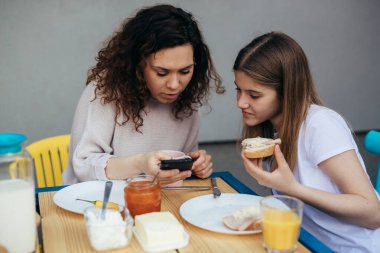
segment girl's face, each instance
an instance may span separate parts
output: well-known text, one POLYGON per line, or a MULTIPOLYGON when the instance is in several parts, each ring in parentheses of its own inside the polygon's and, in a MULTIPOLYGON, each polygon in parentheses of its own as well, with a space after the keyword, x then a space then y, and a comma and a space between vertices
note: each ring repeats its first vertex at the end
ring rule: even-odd
POLYGON ((150 55, 146 58, 143 73, 148 88, 153 98, 162 103, 171 103, 175 101, 181 93, 187 86, 192 78, 194 69, 193 50, 192 46, 188 44, 183 45, 172 48, 162 49, 157 52, 150 55))
POLYGON ((237 105, 242 111, 243 119, 244 123, 248 126, 254 126, 259 124, 269 119, 276 129, 279 129, 279 125, 281 120, 281 114, 282 114, 280 101, 279 101, 276 90, 271 87, 262 85, 256 82, 250 77, 241 71, 235 71, 235 81, 237 93, 236 92, 237 105))

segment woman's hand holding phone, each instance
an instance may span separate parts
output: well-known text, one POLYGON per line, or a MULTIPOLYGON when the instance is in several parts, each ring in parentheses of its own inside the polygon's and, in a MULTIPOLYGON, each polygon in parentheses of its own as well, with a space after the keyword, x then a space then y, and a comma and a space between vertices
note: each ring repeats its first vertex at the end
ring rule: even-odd
POLYGON ((212 173, 213 172, 213 168, 212 157, 204 150, 200 150, 189 153, 189 155, 194 161, 192 169, 193 174, 200 178, 205 178, 209 177, 212 173))

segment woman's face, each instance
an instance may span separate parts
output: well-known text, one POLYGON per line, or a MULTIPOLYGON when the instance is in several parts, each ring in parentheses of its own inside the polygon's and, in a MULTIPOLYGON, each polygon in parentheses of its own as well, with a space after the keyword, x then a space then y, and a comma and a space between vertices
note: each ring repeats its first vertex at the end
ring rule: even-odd
POLYGON ((241 71, 235 71, 235 81, 237 93, 236 92, 237 105, 242 111, 243 120, 246 125, 250 126, 254 126, 259 124, 269 119, 276 129, 278 129, 281 119, 281 105, 279 100, 275 89, 271 87, 262 85, 256 82, 250 77, 241 71))
POLYGON ((144 72, 143 70, 145 80, 152 97, 162 103, 171 103, 175 101, 183 90, 187 87, 193 75, 194 67, 193 47, 189 44, 182 45, 172 48, 162 49, 148 56, 145 61, 144 72))

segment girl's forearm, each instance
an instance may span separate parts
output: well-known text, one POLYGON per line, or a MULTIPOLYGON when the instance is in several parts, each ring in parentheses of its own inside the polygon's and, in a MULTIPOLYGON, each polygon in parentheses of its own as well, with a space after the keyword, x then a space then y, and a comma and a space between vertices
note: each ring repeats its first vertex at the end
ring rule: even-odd
POLYGON ((144 159, 142 155, 133 155, 135 156, 123 157, 113 157, 108 160, 107 166, 105 170, 106 172, 106 176, 110 179, 125 179, 138 174, 145 172, 143 164, 143 159, 144 159))
POLYGON ((324 211, 338 218, 346 220, 347 222, 372 229, 380 228, 380 203, 378 199, 374 200, 369 200, 360 195, 350 194, 338 194, 326 192, 299 184, 292 191, 287 193, 288 194, 298 198, 306 203, 324 211))

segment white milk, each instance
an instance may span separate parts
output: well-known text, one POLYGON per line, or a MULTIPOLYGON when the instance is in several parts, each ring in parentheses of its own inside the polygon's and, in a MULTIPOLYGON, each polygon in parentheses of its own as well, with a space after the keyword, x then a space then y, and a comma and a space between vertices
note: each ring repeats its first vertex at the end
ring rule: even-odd
POLYGON ((36 234, 36 217, 35 204, 34 187, 32 184, 20 179, 0 180, 0 244, 4 246, 11 253, 21 253, 32 252, 35 250, 36 234))

